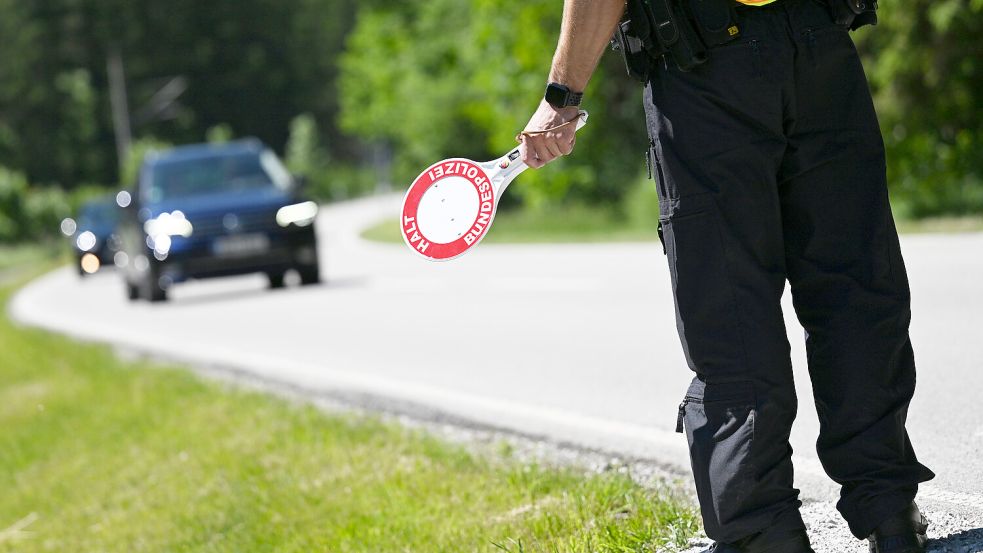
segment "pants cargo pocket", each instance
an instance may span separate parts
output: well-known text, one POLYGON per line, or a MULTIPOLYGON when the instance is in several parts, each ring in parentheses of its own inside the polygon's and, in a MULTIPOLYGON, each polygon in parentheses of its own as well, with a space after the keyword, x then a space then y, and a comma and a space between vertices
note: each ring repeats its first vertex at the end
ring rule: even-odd
POLYGON ((678 212, 659 219, 667 252, 676 310, 677 328, 688 364, 694 372, 714 377, 746 374, 747 368, 744 343, 733 287, 728 272, 723 243, 717 221, 717 211, 710 197, 695 197, 684 199, 695 211, 678 212))
POLYGON ((742 515, 741 509, 747 508, 746 498, 752 489, 755 476, 752 460, 756 408, 753 386, 749 381, 710 383, 695 379, 680 407, 680 418, 688 440, 693 471, 707 535, 715 539, 721 539, 725 526, 742 515))

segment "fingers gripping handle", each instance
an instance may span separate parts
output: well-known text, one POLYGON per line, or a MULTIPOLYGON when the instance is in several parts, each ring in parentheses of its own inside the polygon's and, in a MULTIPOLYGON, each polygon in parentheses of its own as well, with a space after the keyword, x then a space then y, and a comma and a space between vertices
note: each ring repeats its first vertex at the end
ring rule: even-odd
MULTIPOLYGON (((496 189, 496 200, 500 198, 503 191, 516 177, 529 167, 522 161, 518 146, 505 155, 493 162, 494 167, 490 177, 496 189)), ((589 115, 587 111, 581 110, 576 119, 576 130, 580 130, 587 122, 589 115)))

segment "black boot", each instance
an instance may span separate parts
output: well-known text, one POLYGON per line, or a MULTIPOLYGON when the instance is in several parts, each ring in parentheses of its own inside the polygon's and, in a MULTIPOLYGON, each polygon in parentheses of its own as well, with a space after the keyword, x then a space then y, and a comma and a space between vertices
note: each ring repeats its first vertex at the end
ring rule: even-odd
POLYGON ((916 504, 912 503, 902 511, 881 523, 868 538, 871 553, 924 553, 926 549, 928 521, 921 513, 916 504))

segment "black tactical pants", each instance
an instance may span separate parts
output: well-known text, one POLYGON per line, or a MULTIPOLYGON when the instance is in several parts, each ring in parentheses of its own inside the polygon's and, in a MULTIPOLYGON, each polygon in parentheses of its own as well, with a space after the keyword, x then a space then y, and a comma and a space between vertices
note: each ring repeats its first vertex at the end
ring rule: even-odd
POLYGON ((781 0, 768 6, 740 8, 742 38, 712 51, 710 62, 687 74, 663 63, 646 89, 645 103, 661 201, 660 217, 675 296, 678 330, 689 366, 696 374, 681 410, 707 535, 720 542, 730 542, 768 528, 802 528, 788 438, 797 407, 788 344, 780 303, 786 280, 790 283, 796 313, 806 332, 809 369, 821 425, 817 451, 826 472, 843 487, 838 507, 857 537, 866 537, 879 523, 908 504, 932 473, 917 461, 905 429, 906 412, 915 387, 915 367, 908 332, 910 314, 907 278, 887 197, 883 143, 861 63, 848 32, 833 23, 825 5, 816 0, 781 0))

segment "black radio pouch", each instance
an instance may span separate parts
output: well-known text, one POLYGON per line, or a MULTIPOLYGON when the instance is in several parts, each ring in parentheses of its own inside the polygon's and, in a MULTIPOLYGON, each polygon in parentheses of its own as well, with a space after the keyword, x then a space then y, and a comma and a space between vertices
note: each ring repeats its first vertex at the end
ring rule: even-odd
POLYGON ((854 30, 867 25, 877 25, 877 16, 876 11, 878 7, 877 0, 827 0, 833 17, 836 23, 842 27, 854 30))
POLYGON ((673 0, 651 0, 644 5, 650 8, 653 32, 658 42, 669 54, 681 71, 689 71, 706 62, 708 58, 708 49, 700 39, 694 26, 680 3, 673 0))
POLYGON ((629 76, 642 82, 647 80, 651 71, 653 61, 669 56, 681 71, 689 71, 706 62, 709 56, 709 49, 729 42, 741 36, 734 3, 729 0, 627 0, 625 18, 619 25, 612 40, 613 48, 623 55, 629 76))
POLYGON ((620 23, 615 32, 615 36, 612 40, 612 48, 621 53, 629 77, 643 83, 647 82, 651 69, 652 59, 642 45, 642 41, 633 34, 631 28, 632 20, 627 20, 620 23))
POLYGON ((654 42, 650 20, 643 4, 643 0, 628 0, 626 5, 625 18, 616 29, 611 46, 622 54, 629 77, 644 83, 648 80, 654 58, 658 57, 662 54, 661 46, 654 42))

